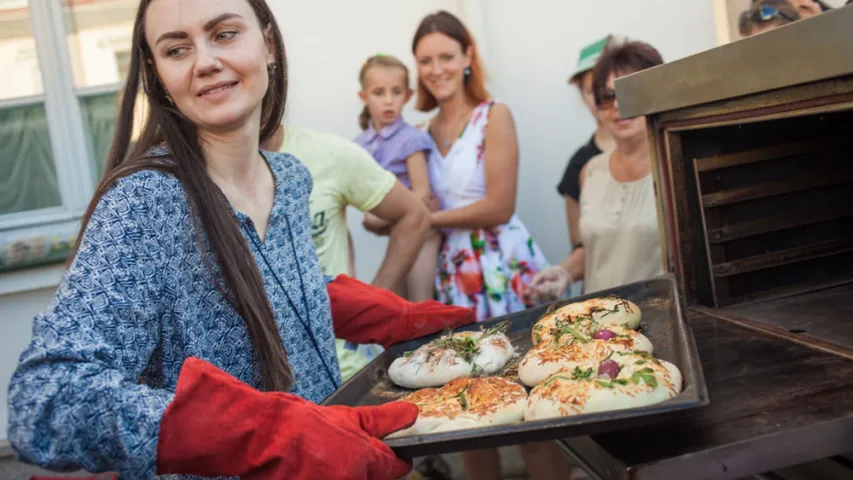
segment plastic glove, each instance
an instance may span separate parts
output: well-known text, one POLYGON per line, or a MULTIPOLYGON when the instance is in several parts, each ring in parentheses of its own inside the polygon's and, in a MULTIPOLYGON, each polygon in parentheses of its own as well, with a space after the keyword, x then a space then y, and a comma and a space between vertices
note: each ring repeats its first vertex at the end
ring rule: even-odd
POLYGON ((573 279, 570 273, 559 264, 550 266, 542 270, 535 274, 527 288, 525 294, 528 300, 534 303, 542 303, 550 301, 554 301, 564 296, 573 283, 573 279))

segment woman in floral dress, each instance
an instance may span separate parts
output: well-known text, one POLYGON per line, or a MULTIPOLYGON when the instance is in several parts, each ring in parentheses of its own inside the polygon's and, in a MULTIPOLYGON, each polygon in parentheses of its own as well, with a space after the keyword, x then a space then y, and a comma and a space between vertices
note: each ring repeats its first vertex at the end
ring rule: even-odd
POLYGON ((432 226, 444 230, 445 238, 439 255, 436 285, 438 299, 444 303, 475 308, 479 321, 528 308, 521 294, 536 272, 548 265, 543 254, 514 212, 517 187, 518 149, 516 134, 511 114, 506 105, 490 97, 483 84, 483 73, 473 53, 473 44, 464 50, 460 42, 443 33, 433 31, 416 40, 414 50, 419 65, 418 108, 425 112, 439 107, 439 112, 425 127, 437 144, 429 159, 430 182, 442 209, 432 213, 432 226))
MULTIPOLYGON (((431 185, 441 207, 431 214, 432 225, 444 232, 444 240, 439 257, 436 284, 438 300, 448 304, 475 308, 478 321, 522 310, 532 305, 525 304, 523 293, 535 273, 548 265, 543 254, 514 212, 518 177, 518 148, 516 132, 510 111, 506 105, 490 97, 484 85, 484 75, 471 34, 457 18, 446 12, 438 12, 423 19, 415 35, 412 47, 418 69, 418 88, 417 109, 427 112, 438 108, 438 113, 424 126, 437 144, 428 161, 431 185)), ((571 472, 559 449, 551 442, 523 444, 521 450, 531 480, 569 479, 571 472)), ((489 480, 502 478, 497 449, 463 452, 462 457, 468 480, 489 480)))
MULTIPOLYGON (((438 300, 448 304, 475 308, 479 321, 532 307, 523 300, 522 294, 536 272, 548 265, 543 254, 517 216, 511 212, 508 221, 492 226, 481 226, 482 221, 474 220, 471 226, 457 224, 452 227, 441 221, 478 202, 487 202, 485 168, 484 163, 489 115, 497 104, 508 112, 505 106, 494 100, 487 100, 475 107, 467 127, 445 155, 436 151, 430 160, 431 180, 443 211, 433 213, 433 225, 444 229, 445 238, 440 251, 436 284, 438 300)), ((516 194, 512 192, 502 199, 511 203, 516 194)), ((515 178, 517 171, 505 171, 502 175, 515 178)))

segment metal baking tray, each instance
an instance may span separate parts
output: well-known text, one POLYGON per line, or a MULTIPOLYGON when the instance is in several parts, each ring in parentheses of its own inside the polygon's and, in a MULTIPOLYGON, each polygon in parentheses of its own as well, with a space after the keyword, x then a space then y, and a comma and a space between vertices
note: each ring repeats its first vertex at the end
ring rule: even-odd
MULTIPOLYGON (((557 306, 590 298, 612 295, 620 296, 636 303, 642 311, 641 331, 653 344, 656 357, 672 362, 680 369, 684 381, 683 390, 677 397, 651 406, 497 426, 387 439, 386 443, 400 457, 407 458, 595 434, 633 428, 660 420, 660 416, 708 405, 709 399, 693 336, 682 314, 675 277, 670 273, 659 277, 556 302, 557 306)), ((386 372, 394 359, 436 338, 437 334, 392 346, 356 374, 324 401, 323 405, 342 405, 357 406, 376 405, 396 400, 413 391, 393 385, 386 372)), ((474 330, 506 320, 512 322, 508 335, 520 356, 498 373, 518 381, 516 369, 521 358, 531 347, 531 329, 537 320, 547 312, 551 304, 538 307, 457 329, 457 331, 474 330)))

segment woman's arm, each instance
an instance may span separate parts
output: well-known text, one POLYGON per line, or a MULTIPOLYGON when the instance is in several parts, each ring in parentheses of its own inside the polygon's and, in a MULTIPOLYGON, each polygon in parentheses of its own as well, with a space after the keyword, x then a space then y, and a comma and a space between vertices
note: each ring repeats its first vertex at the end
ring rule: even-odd
POLYGON ((518 148, 516 131, 510 110, 503 103, 495 103, 489 113, 489 121, 485 139, 485 157, 484 161, 486 188, 486 197, 468 206, 455 209, 433 212, 430 218, 432 226, 436 228, 458 228, 469 229, 494 226, 507 223, 514 213, 517 190, 518 162, 518 148))
POLYGON ((67 272, 48 309, 34 319, 32 340, 21 356, 9 386, 9 443, 22 460, 52 469, 82 468, 91 472, 118 471, 123 479, 152 478, 155 473, 156 447, 161 418, 174 394, 139 384, 138 380, 160 340, 162 304, 168 301, 163 287, 168 254, 164 236, 173 230, 160 211, 151 207, 170 186, 146 172, 136 175, 149 175, 147 182, 123 180, 102 197, 90 220, 74 262, 67 272))

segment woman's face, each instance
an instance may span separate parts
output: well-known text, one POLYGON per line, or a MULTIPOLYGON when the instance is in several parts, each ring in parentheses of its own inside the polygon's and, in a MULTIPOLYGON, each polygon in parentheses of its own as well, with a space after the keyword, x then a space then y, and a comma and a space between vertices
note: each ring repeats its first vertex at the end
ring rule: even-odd
POLYGON ((646 126, 645 117, 637 117, 629 119, 624 119, 620 116, 618 108, 618 100, 615 99, 615 79, 618 77, 611 74, 608 79, 604 91, 600 92, 601 101, 598 106, 599 116, 604 126, 616 140, 634 140, 646 135, 646 126))
POLYGON ((442 33, 434 32, 423 37, 416 45, 415 54, 418 70, 419 79, 439 103, 451 98, 464 90, 464 70, 470 67, 470 48, 463 52, 461 43, 442 33))
POLYGON ((152 62, 157 75, 177 108, 202 131, 221 132, 233 130, 241 127, 251 120, 260 123, 261 105, 269 84, 268 68, 275 60, 272 37, 269 27, 263 30, 247 0, 153 0, 145 13, 145 36, 153 56, 152 62))

